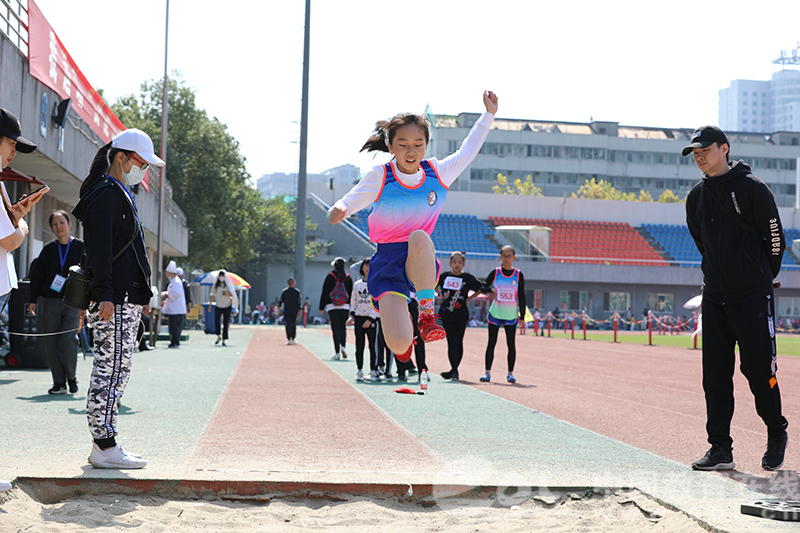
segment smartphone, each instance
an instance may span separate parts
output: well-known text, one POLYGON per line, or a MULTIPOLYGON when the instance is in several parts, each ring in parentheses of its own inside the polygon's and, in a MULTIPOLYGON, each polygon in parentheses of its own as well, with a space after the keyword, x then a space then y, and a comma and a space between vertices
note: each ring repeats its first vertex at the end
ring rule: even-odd
POLYGON ((44 189, 49 189, 49 186, 45 185, 44 185, 29 194, 26 195, 25 198, 21 198, 19 201, 23 200, 27 198, 30 198, 37 194, 44 189))

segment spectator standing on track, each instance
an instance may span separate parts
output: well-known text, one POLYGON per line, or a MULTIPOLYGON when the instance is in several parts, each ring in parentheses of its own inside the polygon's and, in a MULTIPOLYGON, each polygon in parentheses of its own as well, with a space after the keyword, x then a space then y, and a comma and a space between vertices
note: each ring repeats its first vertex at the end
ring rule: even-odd
POLYGON ((176 349, 180 348, 180 338, 183 325, 187 311, 185 288, 183 282, 177 273, 178 267, 173 259, 168 264, 165 270, 165 274, 169 281, 167 289, 161 293, 162 304, 161 307, 161 314, 168 317, 168 327, 170 342, 168 348, 172 349, 176 349))
POLYGON ((347 359, 346 349, 346 324, 349 315, 351 295, 353 290, 353 280, 344 270, 346 262, 344 258, 338 257, 331 262, 333 269, 326 275, 323 285, 319 305, 319 314, 327 313, 333 336, 335 353, 332 360, 347 359))
MULTIPOLYGON (((45 188, 38 194, 29 196, 25 195, 20 201, 12 205, 4 184, 0 181, 0 195, 4 208, 0 215, 0 253, 5 252, 5 258, 0 263, 0 313, 4 310, 12 288, 18 288, 16 273, 11 252, 19 247, 23 242, 29 231, 28 226, 23 218, 50 188, 45 188)), ((31 153, 36 149, 37 145, 22 137, 20 123, 16 116, 8 110, 0 108, 0 170, 4 169, 18 153, 31 153)), ((0 491, 10 490, 13 486, 7 481, 0 481, 0 491)))
POLYGON ((32 266, 30 280, 30 301, 27 311, 32 315, 39 315, 39 324, 43 334, 52 334, 43 337, 48 363, 53 379, 53 387, 47 392, 54 395, 78 392, 76 373, 78 345, 78 338, 76 334, 80 321, 78 311, 67 307, 63 301, 62 289, 70 267, 79 264, 83 250, 83 241, 70 235, 71 224, 70 215, 66 211, 60 210, 52 213, 49 218, 49 225, 56 239, 45 245, 32 266))
POLYGON ((95 357, 87 397, 87 417, 93 442, 89 462, 96 468, 142 468, 148 463, 138 455, 129 453, 116 441, 119 404, 131 374, 131 356, 136 343, 136 335, 143 311, 148 313, 152 296, 150 269, 143 231, 133 196, 127 188, 142 181, 150 166, 163 166, 165 162, 154 154, 152 141, 143 131, 128 129, 116 135, 110 142, 99 149, 80 188, 80 198, 72 213, 83 223, 87 263, 94 277, 91 287, 91 306, 87 314, 95 338, 95 357))
POLYGON ((515 339, 517 324, 520 319, 524 320, 526 307, 524 288, 524 278, 522 272, 512 266, 516 256, 516 252, 513 246, 507 245, 500 250, 501 266, 492 271, 486 279, 484 292, 492 291, 494 298, 488 313, 488 328, 489 336, 485 356, 486 373, 480 378, 480 382, 489 382, 491 378, 491 369, 494 357, 494 351, 500 327, 505 329, 508 352, 507 360, 508 364, 507 382, 512 383, 517 383, 513 374, 516 357, 515 339))
POLYGON ((215 344, 222 342, 222 346, 226 346, 225 342, 228 338, 228 333, 233 307, 238 306, 239 302, 232 282, 224 270, 219 270, 216 281, 212 287, 210 296, 209 311, 214 304, 215 318, 215 326, 217 334, 217 338, 215 344))
POLYGON ((365 343, 368 343, 370 355, 370 376, 374 375, 377 377, 378 366, 377 365, 376 324, 379 314, 372 303, 372 299, 369 293, 366 280, 368 276, 370 259, 366 258, 360 263, 359 272, 361 277, 353 286, 350 303, 350 316, 346 325, 354 325, 357 370, 356 381, 364 381, 363 367, 365 343))
POLYGON ((471 299, 479 294, 483 286, 473 275, 463 271, 465 260, 464 252, 453 252, 449 259, 450 270, 441 274, 436 287, 442 298, 439 314, 447 336, 448 356, 450 367, 449 371, 439 373, 443 378, 455 381, 459 380, 458 368, 463 357, 463 341, 469 318, 468 304, 471 299))
POLYGON ((753 174, 743 161, 730 162, 730 144, 724 132, 716 126, 702 126, 693 133, 690 144, 682 150, 683 157, 691 153, 697 166, 703 173, 702 180, 691 189, 686 200, 687 226, 702 257, 703 287, 703 387, 706 401, 708 442, 712 445, 705 456, 691 464, 697 470, 725 470, 734 468, 730 427, 734 410, 733 377, 736 362, 735 345, 739 346, 740 367, 755 398, 756 410, 766 425, 768 434, 767 448, 760 463, 765 470, 776 470, 783 465, 788 436, 786 430, 788 423, 782 414, 780 389, 777 380, 777 361, 774 326, 775 304, 773 281, 780 271, 785 239, 778 210, 772 193, 767 185, 753 174))
POLYGON ((301 296, 299 291, 296 287, 296 282, 294 278, 290 277, 287 281, 288 287, 283 290, 279 299, 283 307, 284 322, 287 340, 286 345, 296 345, 296 322, 301 309, 301 296))

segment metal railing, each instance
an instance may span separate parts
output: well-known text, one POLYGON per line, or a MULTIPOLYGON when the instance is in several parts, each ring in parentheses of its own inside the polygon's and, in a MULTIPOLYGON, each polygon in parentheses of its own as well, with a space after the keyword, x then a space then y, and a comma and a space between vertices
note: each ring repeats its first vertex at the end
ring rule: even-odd
MULTIPOLYGON (((342 224, 345 228, 355 235, 355 236, 371 246, 375 245, 370 241, 369 236, 353 223, 347 219, 345 219, 342 224)), ((314 192, 309 192, 308 195, 312 202, 326 212, 332 207, 326 203, 318 196, 314 192)))

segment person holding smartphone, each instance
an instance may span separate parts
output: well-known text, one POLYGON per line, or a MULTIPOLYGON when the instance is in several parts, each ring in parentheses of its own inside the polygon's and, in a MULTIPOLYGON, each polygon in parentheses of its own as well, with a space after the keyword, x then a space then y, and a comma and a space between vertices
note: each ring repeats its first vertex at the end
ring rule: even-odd
MULTIPOLYGON (((49 189, 43 189, 34 195, 25 196, 15 204, 11 204, 4 183, 0 182, 0 194, 5 209, 0 215, 0 256, 4 255, 4 259, 0 257, 0 313, 5 308, 11 289, 18 286, 12 251, 21 245, 28 234, 28 226, 23 218, 49 189)), ((22 136, 20 122, 14 114, 4 108, 0 108, 0 170, 6 168, 18 153, 32 153, 38 146, 22 136)), ((8 481, 0 480, 0 491, 10 490, 12 486, 8 481)))

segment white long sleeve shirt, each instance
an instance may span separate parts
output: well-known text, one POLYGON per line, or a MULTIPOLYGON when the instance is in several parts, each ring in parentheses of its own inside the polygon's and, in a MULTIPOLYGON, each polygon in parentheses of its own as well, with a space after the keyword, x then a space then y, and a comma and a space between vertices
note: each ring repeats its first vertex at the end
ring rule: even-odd
MULTIPOLYGON (((438 174, 443 185, 448 188, 469 165, 474 159, 483 145, 495 116, 493 113, 484 112, 474 125, 458 150, 441 161, 434 158, 428 159, 438 174)), ((339 200, 335 202, 334 206, 345 211, 345 218, 371 205, 377 198, 383 185, 384 174, 383 165, 379 165, 370 170, 359 183, 339 200)), ((419 185, 425 178, 425 173, 420 167, 415 174, 406 174, 401 172, 398 167, 396 177, 401 183, 409 188, 413 188, 419 185)))
POLYGON ((170 281, 167 288, 167 296, 161 308, 161 312, 166 315, 183 315, 187 314, 187 309, 184 288, 181 278, 177 275, 174 275, 170 281))

